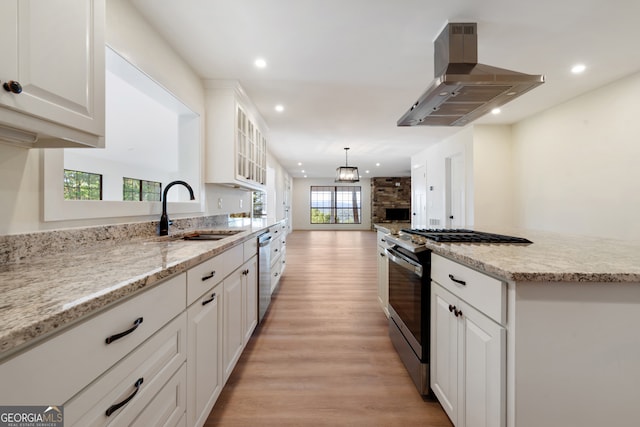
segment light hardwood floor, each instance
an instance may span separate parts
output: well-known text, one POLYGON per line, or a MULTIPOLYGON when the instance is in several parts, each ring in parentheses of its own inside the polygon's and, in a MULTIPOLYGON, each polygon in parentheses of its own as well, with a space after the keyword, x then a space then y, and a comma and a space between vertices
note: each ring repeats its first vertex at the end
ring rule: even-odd
POLYGON ((387 319, 377 303, 376 271, 376 234, 369 231, 295 231, 287 237, 287 268, 265 319, 255 332, 204 426, 406 426, 451 427, 449 420, 437 402, 422 400, 393 348, 387 334, 387 319))

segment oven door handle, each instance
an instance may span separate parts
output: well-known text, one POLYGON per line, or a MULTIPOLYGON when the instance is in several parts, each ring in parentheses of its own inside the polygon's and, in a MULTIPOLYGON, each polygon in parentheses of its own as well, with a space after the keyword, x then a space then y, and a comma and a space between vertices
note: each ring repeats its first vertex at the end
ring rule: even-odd
POLYGON ((410 271, 417 275, 418 277, 422 277, 423 273, 423 269, 421 265, 412 261, 413 260, 408 259, 398 252, 390 248, 386 248, 385 253, 389 259, 389 260, 410 271))

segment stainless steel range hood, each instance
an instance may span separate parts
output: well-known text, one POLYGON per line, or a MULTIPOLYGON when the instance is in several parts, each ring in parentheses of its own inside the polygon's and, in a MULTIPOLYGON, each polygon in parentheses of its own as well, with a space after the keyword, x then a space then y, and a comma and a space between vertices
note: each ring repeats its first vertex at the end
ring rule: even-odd
POLYGON ((436 39, 434 49, 434 69, 436 78, 425 92, 397 122, 397 126, 463 126, 514 99, 544 82, 544 75, 531 75, 477 63, 477 23, 449 23, 436 39))

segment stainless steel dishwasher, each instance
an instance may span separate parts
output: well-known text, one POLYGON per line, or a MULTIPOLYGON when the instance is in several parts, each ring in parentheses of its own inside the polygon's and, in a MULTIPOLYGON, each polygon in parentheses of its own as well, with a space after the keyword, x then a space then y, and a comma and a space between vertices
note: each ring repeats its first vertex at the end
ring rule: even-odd
POLYGON ((272 237, 268 231, 258 236, 258 303, 259 323, 261 323, 271 301, 271 261, 270 256, 271 250, 270 246, 272 237))

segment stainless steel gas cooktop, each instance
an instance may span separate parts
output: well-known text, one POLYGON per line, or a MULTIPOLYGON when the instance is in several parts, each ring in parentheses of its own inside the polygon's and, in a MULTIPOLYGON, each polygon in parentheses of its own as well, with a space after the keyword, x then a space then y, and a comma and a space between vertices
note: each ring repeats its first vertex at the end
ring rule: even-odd
POLYGON ((466 229, 403 229, 396 235, 387 235, 386 240, 390 243, 402 247, 413 252, 420 252, 426 249, 425 244, 425 240, 429 240, 441 243, 468 243, 491 244, 528 244, 532 243, 530 240, 519 237, 490 233, 466 229))
POLYGON ((530 240, 523 238, 498 234, 477 231, 464 229, 402 229, 401 231, 404 233, 419 235, 431 240, 439 242, 482 243, 532 243, 530 240))

